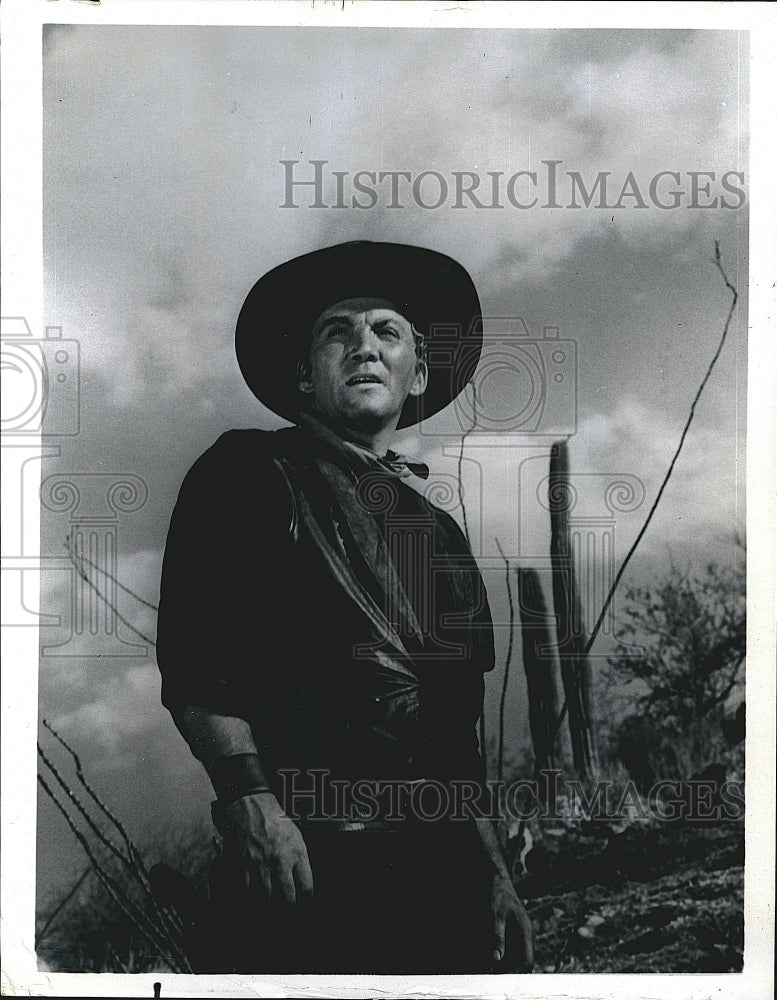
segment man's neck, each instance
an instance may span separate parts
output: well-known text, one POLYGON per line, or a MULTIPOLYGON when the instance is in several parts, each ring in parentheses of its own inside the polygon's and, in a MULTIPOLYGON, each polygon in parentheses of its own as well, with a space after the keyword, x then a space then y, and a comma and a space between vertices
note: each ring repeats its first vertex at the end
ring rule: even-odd
POLYGON ((342 423, 336 423, 313 411, 312 416, 323 423, 345 441, 355 444, 372 452, 379 457, 385 456, 389 449, 395 434, 397 421, 392 422, 391 426, 386 426, 376 429, 371 429, 364 426, 352 426, 342 423))

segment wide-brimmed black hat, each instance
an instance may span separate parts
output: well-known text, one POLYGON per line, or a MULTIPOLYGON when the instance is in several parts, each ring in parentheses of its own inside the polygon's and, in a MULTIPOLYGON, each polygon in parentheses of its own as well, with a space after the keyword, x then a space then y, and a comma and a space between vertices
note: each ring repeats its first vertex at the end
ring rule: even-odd
POLYGON ((297 385, 297 364, 307 356, 313 325, 324 309, 349 298, 382 298, 390 301, 427 340, 428 385, 424 395, 407 399, 398 427, 406 427, 440 411, 461 392, 476 370, 482 342, 481 306, 472 280, 461 264, 442 253, 410 245, 356 241, 326 248, 289 260, 264 275, 251 289, 240 312, 236 330, 236 352, 241 371, 250 388, 263 404, 279 415, 294 422, 306 402, 297 385))

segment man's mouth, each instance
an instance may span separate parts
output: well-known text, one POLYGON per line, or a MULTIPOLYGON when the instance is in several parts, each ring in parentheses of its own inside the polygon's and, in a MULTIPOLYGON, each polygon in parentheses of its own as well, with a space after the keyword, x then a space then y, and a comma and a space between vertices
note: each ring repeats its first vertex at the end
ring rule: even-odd
POLYGON ((347 386, 353 386, 363 384, 382 384, 382 380, 377 375, 371 374, 358 374, 349 378, 346 383, 347 386))

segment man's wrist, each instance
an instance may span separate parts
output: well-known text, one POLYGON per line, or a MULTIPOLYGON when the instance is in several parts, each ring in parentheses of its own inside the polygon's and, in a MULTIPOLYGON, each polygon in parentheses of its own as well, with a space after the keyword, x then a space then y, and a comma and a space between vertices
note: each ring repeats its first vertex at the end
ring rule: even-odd
POLYGON ((239 798, 249 795, 273 792, 262 768, 258 754, 247 753, 220 757, 210 767, 210 775, 213 786, 220 804, 227 806, 239 798))
POLYGON ((216 713, 200 706, 188 705, 184 711, 181 723, 182 731, 194 754, 202 762, 209 774, 214 763, 221 756, 227 757, 244 754, 256 754, 257 750, 250 724, 243 718, 216 713))

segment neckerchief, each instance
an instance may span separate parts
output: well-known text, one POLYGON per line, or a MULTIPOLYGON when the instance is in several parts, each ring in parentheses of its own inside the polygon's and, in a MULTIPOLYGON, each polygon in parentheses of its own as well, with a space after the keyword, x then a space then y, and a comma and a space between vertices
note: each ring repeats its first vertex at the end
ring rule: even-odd
MULTIPOLYGON (((371 511, 371 502, 387 496, 380 484, 381 478, 405 478, 413 473, 406 460, 391 453, 382 459, 366 448, 344 440, 319 420, 307 414, 302 414, 299 421, 325 448, 316 448, 315 463, 328 485, 343 515, 343 523, 337 523, 337 530, 342 546, 342 555, 348 558, 348 549, 354 545, 361 556, 365 569, 377 584, 383 597, 381 610, 388 620, 407 635, 412 634, 420 645, 424 646, 424 636, 415 611, 402 583, 400 576, 388 551, 384 534, 371 511)), ((428 476, 428 467, 422 468, 428 476)))
POLYGON ((425 480, 429 477, 429 468, 425 463, 412 460, 391 450, 387 451, 383 457, 356 443, 345 440, 319 419, 308 413, 302 412, 299 417, 300 424, 312 432, 315 436, 342 455, 356 472, 371 470, 403 478, 413 475, 425 480))

